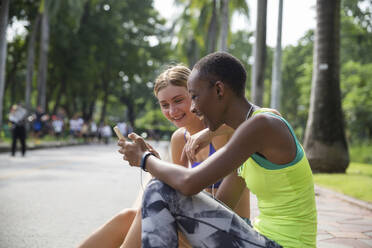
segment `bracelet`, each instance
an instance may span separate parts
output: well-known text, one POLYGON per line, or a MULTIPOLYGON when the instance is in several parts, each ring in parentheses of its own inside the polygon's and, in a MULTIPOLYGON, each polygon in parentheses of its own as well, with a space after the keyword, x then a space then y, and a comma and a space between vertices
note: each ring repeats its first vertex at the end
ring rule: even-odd
POLYGON ((141 164, 140 165, 141 169, 147 172, 146 167, 146 163, 147 159, 150 155, 154 155, 155 157, 155 154, 149 151, 146 151, 143 155, 141 160, 141 164))

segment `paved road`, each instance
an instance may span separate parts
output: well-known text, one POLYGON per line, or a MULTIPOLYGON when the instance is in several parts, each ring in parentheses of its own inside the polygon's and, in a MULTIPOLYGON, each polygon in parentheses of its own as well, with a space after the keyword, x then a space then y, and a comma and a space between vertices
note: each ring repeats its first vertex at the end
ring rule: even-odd
MULTIPOLYGON (((140 170, 128 166, 121 158, 115 145, 90 145, 30 151, 26 158, 18 157, 13 158, 6 154, 0 154, 0 248, 26 248, 46 247, 61 248, 74 247, 91 232, 124 207, 131 207, 140 189, 140 170)), ((345 248, 349 247, 366 248, 372 248, 372 211, 347 202, 338 195, 326 190, 316 188, 318 215, 318 248, 345 248)), ((167 153, 167 142, 155 144, 164 158, 167 153)), ((252 217, 257 215, 256 199, 252 196, 252 217)))
MULTIPOLYGON (((124 207, 131 207, 140 189, 140 170, 128 166, 121 158, 116 145, 90 145, 48 149, 28 152, 25 158, 19 157, 12 157, 8 154, 0 154, 0 248, 17 248, 26 247, 31 248, 40 247, 44 248, 49 247, 58 248, 75 247, 82 239, 124 207)), ((160 151, 164 153, 167 148, 167 143, 159 143, 160 151)))

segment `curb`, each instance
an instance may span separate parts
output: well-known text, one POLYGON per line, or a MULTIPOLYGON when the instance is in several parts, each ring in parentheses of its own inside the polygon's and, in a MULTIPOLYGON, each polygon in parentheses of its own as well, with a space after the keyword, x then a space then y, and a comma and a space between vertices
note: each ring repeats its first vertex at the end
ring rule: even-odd
MULTIPOLYGON (((32 150, 44 149, 55 148, 70 146, 81 145, 87 144, 88 143, 76 142, 62 142, 60 143, 49 143, 37 145, 33 145, 33 146, 26 145, 26 152, 32 150)), ((7 145, 9 146, 0 146, 0 154, 3 153, 10 153, 11 151, 11 145, 7 145)), ((17 151, 20 151, 20 144, 18 144, 17 149, 17 151)))
POLYGON ((314 185, 315 191, 321 194, 328 194, 354 205, 356 205, 360 207, 368 210, 372 212, 372 203, 371 203, 354 198, 350 196, 348 196, 326 188, 324 188, 318 185, 314 185))

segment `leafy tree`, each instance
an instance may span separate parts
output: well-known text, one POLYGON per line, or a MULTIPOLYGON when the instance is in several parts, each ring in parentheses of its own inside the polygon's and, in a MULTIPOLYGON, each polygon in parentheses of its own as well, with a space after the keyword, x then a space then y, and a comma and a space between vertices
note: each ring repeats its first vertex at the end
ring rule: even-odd
MULTIPOLYGON (((252 38, 254 33, 240 30, 235 33, 234 32, 231 36, 231 42, 228 48, 228 52, 230 53, 239 59, 243 63, 244 67, 247 71, 247 75, 251 75, 251 63, 250 61, 252 53, 252 44, 249 42, 252 38)), ((251 82, 251 78, 247 77, 246 91, 246 95, 249 96, 251 87, 250 88, 251 82)))
POLYGON ((156 70, 164 61, 168 53, 165 45, 159 42, 164 30, 160 28, 164 22, 158 18, 157 13, 152 7, 152 1, 142 1, 138 3, 134 1, 113 1, 108 5, 106 1, 88 2, 85 7, 84 13, 78 35, 85 46, 79 58, 88 58, 93 66, 86 67, 82 62, 78 63, 85 68, 83 76, 88 77, 84 81, 89 80, 89 85, 76 90, 87 97, 80 100, 88 99, 79 103, 82 106, 94 106, 93 100, 99 99, 101 108, 100 113, 100 121, 104 120, 110 104, 125 104, 127 111, 127 118, 134 127, 137 113, 140 115, 151 94, 152 80, 155 76, 156 70))
MULTIPOLYGON (((55 16, 50 23, 52 27, 50 36, 49 65, 49 86, 47 90, 48 102, 47 108, 54 114, 61 106, 65 109, 70 117, 81 110, 85 116, 85 110, 81 109, 79 104, 81 100, 87 94, 95 95, 90 91, 93 76, 88 77, 86 71, 94 71, 95 65, 90 59, 91 55, 84 52, 90 48, 89 43, 84 43, 84 38, 91 38, 88 33, 86 37, 81 37, 79 31, 81 25, 85 1, 80 1, 76 3, 72 3, 68 1, 64 1, 60 3, 59 9, 55 16)), ((100 88, 96 87, 97 91, 100 88)))
POLYGON ((372 59, 370 55, 370 51, 372 51, 372 6, 370 1, 366 0, 343 0, 342 3, 341 28, 341 48, 341 64, 345 63, 350 60, 358 61, 364 64, 367 63, 371 63, 372 59), (365 6, 364 8, 361 6, 365 6))
POLYGON ((359 62, 349 61, 342 66, 341 81, 343 101, 343 107, 348 129, 347 136, 350 141, 367 141, 372 139, 372 80, 371 82, 372 74, 372 64, 360 64, 359 62))
POLYGON ((25 44, 25 40, 19 36, 14 38, 14 39, 8 46, 7 64, 6 71, 6 77, 5 94, 8 96, 4 102, 4 106, 6 106, 6 111, 9 111, 9 106, 15 103, 22 101, 24 96, 24 92, 19 90, 24 88, 24 82, 23 77, 24 79, 25 53, 26 48, 25 44))
MULTIPOLYGON (((46 93, 46 109, 55 113, 59 107, 63 107, 69 116, 80 112, 85 119, 97 118, 103 121, 112 115, 112 120, 116 118, 124 119, 128 118, 133 125, 137 115, 143 115, 145 105, 149 103, 153 106, 154 102, 150 97, 153 83, 151 82, 160 67, 167 59, 169 52, 169 43, 162 41, 167 36, 163 27, 164 21, 159 18, 158 14, 152 6, 152 1, 116 1, 94 0, 77 1, 70 0, 54 2, 49 9, 51 18, 49 20, 50 34, 47 65, 48 71, 48 85, 46 93), (121 113, 111 111, 119 104, 121 113)), ((24 88, 24 82, 27 74, 28 90, 28 97, 34 105, 38 91, 34 88, 35 78, 32 74, 26 73, 25 57, 27 45, 34 53, 40 46, 40 41, 35 38, 35 43, 30 42, 36 37, 38 10, 42 1, 22 0, 15 2, 10 12, 12 17, 28 21, 28 32, 26 38, 20 36, 10 44, 11 51, 8 57, 9 71, 13 72, 7 78, 8 92, 5 98, 18 101, 23 98, 18 91, 14 98, 10 91, 9 79, 14 78, 15 82, 14 87, 24 88)), ((33 59, 29 59, 28 72, 34 72, 30 65, 34 64, 33 59)))
POLYGON ((283 51, 282 83, 281 96, 281 113, 288 119, 295 129, 296 135, 302 139, 305 128, 308 115, 309 101, 309 97, 311 89, 312 66, 313 56, 312 57, 313 49, 313 45, 314 31, 309 31, 299 40, 297 45, 288 45, 283 51))
MULTIPOLYGON (((250 42, 253 37, 253 33, 245 31, 239 31, 232 34, 231 37, 231 42, 228 48, 228 52, 229 52, 241 60, 247 72, 247 75, 250 75, 252 70, 252 65, 253 61, 252 56, 252 51, 253 47, 250 42)), ((265 74, 264 82, 266 88, 270 88, 271 76, 271 68, 266 66, 265 70, 265 74)), ((270 100, 270 91, 265 91, 263 97, 263 106, 269 106, 270 100)), ((252 82, 250 77, 247 77, 246 88, 246 95, 249 96, 251 95, 251 86, 252 82)), ((271 63, 273 58, 273 53, 272 49, 266 49, 266 56, 268 63, 271 63)))

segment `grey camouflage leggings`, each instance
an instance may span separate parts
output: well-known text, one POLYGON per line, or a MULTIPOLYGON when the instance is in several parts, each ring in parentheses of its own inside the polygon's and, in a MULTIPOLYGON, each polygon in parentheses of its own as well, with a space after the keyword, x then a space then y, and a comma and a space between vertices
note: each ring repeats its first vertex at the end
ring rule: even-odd
POLYGON ((142 247, 165 247, 169 248, 174 247, 178 247, 178 239, 177 230, 181 231, 185 236, 193 247, 269 247, 271 248, 282 247, 275 242, 265 237, 257 232, 242 219, 227 207, 215 200, 206 193, 202 192, 196 195, 189 197, 183 195, 167 185, 158 180, 152 179, 148 185, 143 195, 142 216, 142 247))

